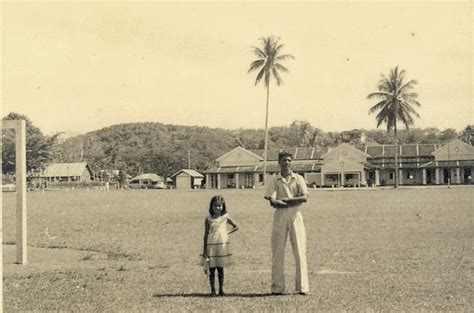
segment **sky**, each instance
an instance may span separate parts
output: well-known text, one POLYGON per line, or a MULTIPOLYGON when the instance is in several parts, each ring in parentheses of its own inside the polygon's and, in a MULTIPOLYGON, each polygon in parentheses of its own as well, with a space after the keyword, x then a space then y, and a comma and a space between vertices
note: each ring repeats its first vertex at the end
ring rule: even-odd
POLYGON ((284 85, 270 87, 269 126, 285 126, 296 120, 304 120, 325 131, 376 128, 375 114, 369 115, 367 110, 376 102, 367 99, 368 93, 375 92, 380 77, 396 66, 406 70, 408 79, 417 79, 416 89, 422 107, 417 110, 421 117, 415 120, 415 127, 453 128, 459 131, 474 122, 473 103, 473 9, 471 1, 421 2, 368 2, 352 1, 330 2, 200 2, 2 2, 2 116, 12 111, 26 115, 46 134, 64 131, 82 133, 121 123, 140 122, 158 122, 166 124, 193 125, 231 129, 264 127, 266 92, 263 85, 254 85, 256 73, 247 74, 250 63, 256 59, 250 47, 259 45, 259 38, 269 35, 279 37, 284 46, 283 53, 291 53, 296 58, 284 62, 291 72, 282 74, 284 85))

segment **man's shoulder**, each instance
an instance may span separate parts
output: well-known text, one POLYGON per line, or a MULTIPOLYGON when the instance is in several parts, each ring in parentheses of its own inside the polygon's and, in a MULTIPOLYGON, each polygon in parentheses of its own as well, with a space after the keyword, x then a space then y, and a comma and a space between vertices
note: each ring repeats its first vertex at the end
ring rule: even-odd
POLYGON ((304 176, 303 176, 300 174, 293 172, 294 176, 296 179, 301 181, 301 180, 305 181, 305 180, 304 176))
POLYGON ((306 179, 302 175, 295 173, 295 177, 297 182, 298 183, 302 185, 306 186, 306 179))

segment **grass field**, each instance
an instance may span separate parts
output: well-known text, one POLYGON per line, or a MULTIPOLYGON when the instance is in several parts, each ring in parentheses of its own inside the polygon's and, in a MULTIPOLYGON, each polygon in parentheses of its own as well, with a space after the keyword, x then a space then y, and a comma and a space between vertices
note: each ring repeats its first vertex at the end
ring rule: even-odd
POLYGON ((29 265, 15 265, 15 246, 14 193, 3 193, 4 312, 35 311, 225 311, 408 311, 473 311, 473 255, 474 229, 472 221, 474 187, 451 188, 341 191, 310 190, 310 198, 303 211, 308 237, 307 251, 311 294, 305 297, 293 294, 294 268, 289 242, 286 255, 287 295, 278 297, 270 296, 270 239, 272 210, 262 198, 262 190, 223 190, 219 192, 225 197, 230 214, 242 229, 231 236, 236 265, 226 270, 226 297, 208 298, 208 282, 197 263, 202 247, 203 225, 210 198, 216 191, 177 191, 151 190, 46 192, 28 193, 28 231, 29 265))

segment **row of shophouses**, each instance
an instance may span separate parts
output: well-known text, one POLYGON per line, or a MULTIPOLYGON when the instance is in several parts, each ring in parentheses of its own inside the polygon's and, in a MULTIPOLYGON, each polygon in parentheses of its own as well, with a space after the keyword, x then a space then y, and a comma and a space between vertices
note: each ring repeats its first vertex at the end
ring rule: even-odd
MULTIPOLYGON (((308 185, 312 187, 373 186, 387 186, 395 184, 395 165, 396 145, 387 145, 371 144, 355 146, 345 143, 333 148, 301 148, 283 149, 292 152, 294 157, 292 164, 293 171, 305 177, 308 185)), ((473 184, 474 147, 459 140, 455 140, 447 144, 410 144, 398 146, 399 178, 399 185, 437 185, 460 184, 473 184)), ((205 171, 206 181, 206 187, 210 189, 241 188, 255 188, 263 185, 263 150, 248 150, 240 146, 217 158, 215 166, 205 171)), ((277 159, 278 154, 282 149, 272 149, 267 151, 267 174, 273 174, 279 170, 277 159)))

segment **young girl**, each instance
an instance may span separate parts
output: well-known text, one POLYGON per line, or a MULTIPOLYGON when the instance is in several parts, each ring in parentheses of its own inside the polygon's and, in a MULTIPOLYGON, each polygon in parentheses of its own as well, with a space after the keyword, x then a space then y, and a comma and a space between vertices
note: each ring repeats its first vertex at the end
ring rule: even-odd
POLYGON ((228 234, 232 233, 238 230, 238 226, 234 222, 227 213, 225 201, 222 196, 215 196, 210 200, 209 214, 211 214, 205 218, 205 228, 203 250, 203 254, 205 270, 208 270, 211 292, 211 296, 215 296, 215 272, 217 268, 219 287, 219 295, 224 296, 224 267, 232 264, 232 255, 228 238, 228 234), (227 227, 228 223, 232 227, 229 231, 227 227))

